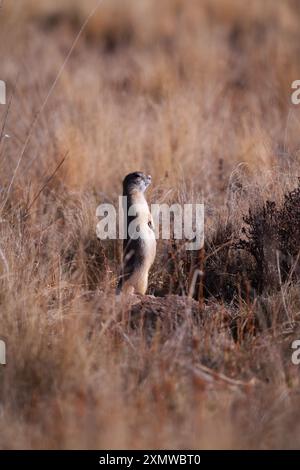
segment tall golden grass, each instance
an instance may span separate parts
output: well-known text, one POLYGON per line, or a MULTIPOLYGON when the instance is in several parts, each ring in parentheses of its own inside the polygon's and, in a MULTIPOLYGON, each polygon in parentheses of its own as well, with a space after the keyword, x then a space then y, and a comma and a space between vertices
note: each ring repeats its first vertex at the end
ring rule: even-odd
MULTIPOLYGON (((200 305, 201 326, 190 321, 188 313, 180 325, 163 337, 159 327, 150 343, 140 328, 132 331, 113 292, 120 261, 120 247, 116 243, 96 241, 96 206, 102 202, 117 201, 124 174, 140 169, 153 176, 152 201, 204 201, 207 209, 206 224, 208 240, 229 221, 238 235, 247 211, 269 198, 280 203, 285 193, 297 185, 299 174, 299 109, 290 103, 292 81, 300 78, 299 41, 300 8, 295 0, 242 2, 237 0, 104 0, 84 28, 64 68, 60 69, 81 27, 97 1, 60 0, 4 2, 0 14, 1 79, 7 81, 8 105, 0 107, 1 136, 0 150, 0 333, 7 341, 7 365, 0 368, 0 448, 294 448, 299 446, 299 368, 291 363, 291 343, 299 331, 299 285, 289 283, 280 291, 246 300, 241 297, 238 305, 211 297, 200 305), (261 308, 277 318, 288 309, 294 323, 280 322, 257 332, 233 338, 228 318, 238 318, 241 326, 261 308), (238 184, 239 197, 230 188, 238 184)), ((159 283, 164 283, 162 265, 168 248, 160 241, 156 264, 152 272, 150 292, 157 292, 159 283)), ((169 294, 187 294, 187 289, 177 286, 168 278, 169 294)), ((188 285, 190 273, 183 270, 180 274, 184 286, 188 285)), ((177 314, 177 301, 175 297, 169 314, 177 314)), ((176 258, 176 273, 181 270, 180 260, 176 258)))

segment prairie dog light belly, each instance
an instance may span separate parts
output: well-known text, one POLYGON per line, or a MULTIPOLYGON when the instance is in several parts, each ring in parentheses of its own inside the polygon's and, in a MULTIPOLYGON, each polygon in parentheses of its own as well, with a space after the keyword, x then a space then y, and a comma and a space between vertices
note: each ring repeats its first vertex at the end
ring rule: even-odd
POLYGON ((141 230, 142 234, 141 240, 142 248, 144 252, 145 260, 145 264, 148 268, 149 269, 153 263, 155 258, 156 252, 156 240, 154 230, 150 228, 148 224, 144 225, 141 230), (142 237, 144 236, 145 238, 142 237))
POLYGON ((148 222, 146 223, 138 219, 140 231, 139 233, 140 237, 138 240, 139 246, 140 262, 136 264, 134 271, 131 276, 129 280, 125 284, 123 290, 128 293, 134 293, 145 294, 148 286, 148 281, 149 271, 155 259, 156 253, 156 240, 154 231, 149 227, 148 222))
POLYGON ((135 172, 126 176, 123 182, 123 196, 127 197, 126 203, 128 212, 127 227, 127 238, 124 243, 123 262, 123 267, 122 274, 117 289, 118 292, 130 293, 145 294, 148 286, 148 279, 149 271, 154 261, 156 253, 156 240, 151 213, 147 202, 144 195, 145 190, 151 182, 151 177, 147 176, 140 172, 135 172))
POLYGON ((124 283, 123 292, 131 294, 135 293, 144 295, 146 293, 148 285, 149 271, 154 261, 156 252, 156 242, 154 237, 154 242, 151 243, 151 246, 149 243, 143 244, 145 243, 141 240, 142 259, 141 263, 137 263, 129 279, 124 283))
POLYGON ((149 269, 153 263, 156 253, 156 240, 153 222, 152 216, 149 210, 146 200, 144 200, 144 203, 140 203, 132 205, 132 212, 137 215, 137 216, 134 222, 134 228, 138 227, 138 233, 142 251, 144 255, 145 261, 145 265, 149 269))

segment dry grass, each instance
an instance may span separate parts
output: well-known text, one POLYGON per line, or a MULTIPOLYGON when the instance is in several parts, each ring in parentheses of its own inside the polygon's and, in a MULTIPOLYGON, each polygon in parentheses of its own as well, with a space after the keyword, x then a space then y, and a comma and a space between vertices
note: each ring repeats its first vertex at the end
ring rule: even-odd
MULTIPOLYGON (((300 337, 299 259, 293 245, 293 258, 282 284, 268 280, 257 290, 255 280, 260 274, 250 251, 237 249, 249 207, 257 214, 268 198, 282 208, 283 196, 296 187, 299 174, 299 110, 290 104, 290 82, 300 78, 299 41, 300 10, 297 1, 252 1, 246 6, 239 0, 104 0, 84 30, 48 101, 42 105, 84 20, 96 1, 24 1, 3 3, 0 13, 1 79, 7 81, 10 103, 0 107, 0 121, 3 128, 0 144, 0 335, 7 337, 8 365, 0 368, 0 448, 299 448, 299 368, 291 363, 291 342, 300 337), (198 308, 198 322, 190 316, 188 307, 177 327, 164 332, 160 322, 150 341, 141 328, 131 329, 125 309, 115 300, 114 288, 121 250, 116 243, 96 241, 96 206, 103 201, 117 201, 123 174, 139 169, 152 174, 154 183, 150 196, 153 201, 204 201, 206 205, 206 231, 205 284, 198 308), (35 197, 66 153, 68 157, 35 201, 35 197)), ((152 273, 150 292, 164 296, 171 314, 176 315, 178 298, 167 294, 187 295, 193 271, 200 261, 177 250, 181 247, 160 243, 157 261, 152 273)), ((300 222, 297 210, 291 223, 298 234, 300 222)))

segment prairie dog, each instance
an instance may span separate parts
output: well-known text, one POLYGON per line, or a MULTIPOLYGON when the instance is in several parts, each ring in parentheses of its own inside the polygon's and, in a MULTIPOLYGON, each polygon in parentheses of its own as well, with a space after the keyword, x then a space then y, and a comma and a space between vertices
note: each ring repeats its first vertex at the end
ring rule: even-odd
POLYGON ((126 238, 123 244, 123 263, 122 270, 117 289, 117 293, 123 292, 126 294, 145 294, 148 286, 148 277, 149 271, 154 261, 156 253, 156 240, 154 231, 153 220, 144 194, 147 188, 151 183, 151 175, 147 176, 140 172, 135 172, 126 176, 123 182, 123 196, 127 197, 127 205, 124 209, 127 213, 127 217, 126 238), (132 230, 135 226, 137 235, 134 235, 132 230))

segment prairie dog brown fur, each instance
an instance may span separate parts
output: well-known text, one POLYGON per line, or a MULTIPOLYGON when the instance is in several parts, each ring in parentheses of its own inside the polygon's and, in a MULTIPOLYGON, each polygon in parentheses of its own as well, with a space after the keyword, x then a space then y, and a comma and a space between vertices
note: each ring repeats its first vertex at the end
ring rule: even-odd
POLYGON ((123 181, 123 196, 127 196, 126 205, 124 209, 127 213, 126 239, 123 244, 123 263, 122 270, 117 289, 117 293, 123 292, 126 294, 145 294, 148 286, 148 279, 149 271, 154 261, 156 253, 156 242, 152 217, 144 194, 147 188, 151 183, 151 176, 138 172, 128 174, 123 181), (138 237, 136 238, 132 232, 132 227, 137 227, 138 237))

